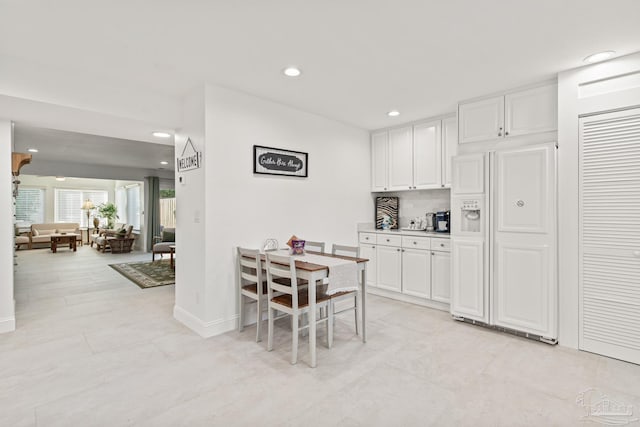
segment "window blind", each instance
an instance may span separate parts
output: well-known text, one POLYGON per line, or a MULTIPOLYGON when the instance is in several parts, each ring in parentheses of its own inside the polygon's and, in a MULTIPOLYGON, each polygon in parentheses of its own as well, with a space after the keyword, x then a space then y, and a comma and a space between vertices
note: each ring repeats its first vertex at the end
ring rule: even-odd
POLYGON ((80 208, 85 200, 91 200, 96 207, 108 201, 108 191, 92 190, 56 189, 55 192, 55 201, 54 205, 55 213, 54 217, 56 222, 74 222, 79 223, 81 227, 87 227, 87 217, 86 212, 80 208))
POLYGON ((126 207, 126 215, 128 224, 133 225, 133 229, 140 230, 140 215, 141 211, 140 194, 140 185, 135 185, 137 186, 130 187, 126 189, 127 202, 126 207))
POLYGON ((44 223, 44 189, 36 188, 29 188, 21 187, 18 192, 15 202, 16 208, 16 221, 19 222, 26 224, 24 225, 35 223, 44 223))

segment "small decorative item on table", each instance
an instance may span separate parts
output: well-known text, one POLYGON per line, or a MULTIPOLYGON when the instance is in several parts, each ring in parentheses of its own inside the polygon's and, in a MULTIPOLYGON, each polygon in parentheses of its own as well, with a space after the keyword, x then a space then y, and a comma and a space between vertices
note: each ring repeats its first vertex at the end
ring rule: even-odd
POLYGON ((287 244, 290 248, 290 254, 293 255, 300 255, 304 254, 304 252, 305 240, 300 239, 296 236, 294 235, 288 240, 287 244))

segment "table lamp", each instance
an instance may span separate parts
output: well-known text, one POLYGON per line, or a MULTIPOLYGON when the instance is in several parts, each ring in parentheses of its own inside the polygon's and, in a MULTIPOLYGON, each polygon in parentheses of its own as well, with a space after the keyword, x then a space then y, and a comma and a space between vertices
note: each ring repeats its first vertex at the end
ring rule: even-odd
POLYGON ((89 243, 89 227, 90 211, 96 208, 95 207, 95 206, 91 200, 87 199, 82 205, 81 210, 86 210, 87 218, 87 243, 89 243))

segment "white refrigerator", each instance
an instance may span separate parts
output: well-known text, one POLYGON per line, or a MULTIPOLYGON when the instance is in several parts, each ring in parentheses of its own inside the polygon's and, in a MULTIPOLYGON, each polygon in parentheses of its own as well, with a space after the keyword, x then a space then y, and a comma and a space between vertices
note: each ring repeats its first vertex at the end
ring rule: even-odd
POLYGON ((546 342, 556 343, 557 337, 557 254, 556 143, 538 145, 456 156, 453 161, 451 216, 452 264, 451 314, 460 321, 466 319, 529 334, 546 342))

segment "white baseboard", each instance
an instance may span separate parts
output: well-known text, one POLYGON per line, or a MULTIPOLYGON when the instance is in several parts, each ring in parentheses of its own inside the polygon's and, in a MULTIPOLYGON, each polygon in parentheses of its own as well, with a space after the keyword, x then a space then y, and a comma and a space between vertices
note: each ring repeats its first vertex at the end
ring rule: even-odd
POLYGON ((173 314, 175 319, 179 321, 202 337, 205 338, 216 336, 236 329, 237 326, 238 316, 234 315, 231 319, 217 319, 209 322, 205 322, 190 313, 179 306, 175 305, 173 314))
POLYGON ((11 332, 15 331, 15 317, 10 317, 6 318, 0 319, 0 333, 4 333, 11 332))
POLYGON ((376 288, 369 286, 366 291, 371 294, 388 298, 404 302, 410 303, 444 311, 450 311, 450 306, 447 304, 439 302, 416 297, 404 294, 398 292, 385 290, 386 289, 376 288))

